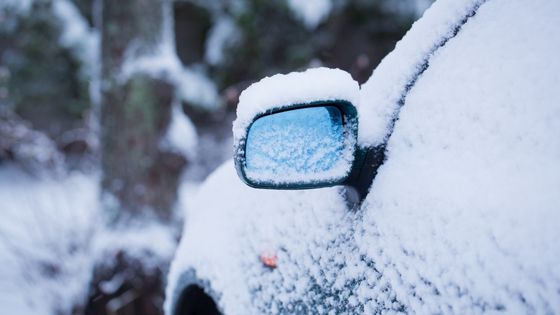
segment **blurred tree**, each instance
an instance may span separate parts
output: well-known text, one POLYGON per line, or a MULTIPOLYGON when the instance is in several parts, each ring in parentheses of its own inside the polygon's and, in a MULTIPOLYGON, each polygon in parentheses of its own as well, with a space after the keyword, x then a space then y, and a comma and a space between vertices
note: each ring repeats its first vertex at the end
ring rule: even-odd
POLYGON ((93 26, 93 4, 95 0, 71 0, 72 2, 76 7, 79 11, 80 13, 90 26, 93 26))
MULTIPOLYGON (((204 13, 197 13, 198 18, 192 19, 188 22, 199 27, 176 27, 177 42, 192 42, 193 38, 207 38, 204 44, 205 54, 182 58, 183 62, 201 64, 209 68, 211 74, 221 90, 237 85, 242 82, 258 80, 262 77, 281 72, 288 72, 319 65, 340 68, 350 72, 361 84, 369 77, 373 69, 393 47, 431 0, 410 0, 397 2, 389 0, 310 0, 305 5, 289 0, 246 0, 226 1, 176 0, 176 11, 188 8, 191 16, 195 16, 194 12, 207 11, 211 17, 211 27, 206 27, 207 22, 204 13), (326 4, 326 12, 317 12, 325 9, 320 6, 326 4)), ((185 46, 178 46, 180 57, 185 46)), ((180 19, 184 14, 175 16, 180 19)))
POLYGON ((209 12, 203 8, 192 3, 180 1, 174 3, 174 33, 181 35, 176 37, 177 54, 183 64, 190 65, 200 63, 203 59, 204 55, 205 37, 211 26, 211 18, 209 12))
POLYGON ((101 122, 102 188, 106 198, 105 208, 111 220, 124 220, 146 216, 169 222, 172 217, 172 208, 176 198, 178 180, 186 161, 182 155, 162 150, 160 144, 170 123, 174 89, 173 82, 147 68, 140 67, 137 62, 143 58, 150 58, 157 54, 163 39, 165 19, 167 0, 123 0, 119 1, 103 1, 102 9, 101 42, 101 122))
POLYGON ((5 83, 0 82, 0 102, 10 107, 18 114, 31 123, 33 127, 47 133, 52 138, 58 141, 64 132, 82 126, 84 115, 89 108, 88 84, 86 78, 80 75, 81 61, 76 58, 69 48, 60 45, 59 38, 64 26, 54 13, 52 8, 54 3, 50 0, 33 1, 28 13, 20 15, 15 12, 11 12, 13 28, 9 27, 10 22, 0 27, 0 77, 6 77, 5 83))
MULTIPOLYGON (((172 21, 170 0, 99 0, 99 20, 93 15, 101 34, 100 105, 100 131, 103 207, 109 227, 116 230, 133 225, 149 225, 159 221, 172 229, 175 222, 173 212, 180 175, 187 161, 183 155, 163 145, 173 119, 173 109, 176 93, 173 81, 163 64, 172 56, 164 52, 166 48, 173 47, 168 41, 173 39, 169 33, 172 21)), ((108 257, 109 264, 100 261, 94 272, 94 281, 86 314, 132 314, 145 315, 160 314, 163 300, 163 276, 166 271, 165 263, 154 271, 145 266, 142 257, 138 257, 127 248, 122 248, 114 256, 108 257), (121 280, 118 290, 107 292, 98 283, 121 280)))

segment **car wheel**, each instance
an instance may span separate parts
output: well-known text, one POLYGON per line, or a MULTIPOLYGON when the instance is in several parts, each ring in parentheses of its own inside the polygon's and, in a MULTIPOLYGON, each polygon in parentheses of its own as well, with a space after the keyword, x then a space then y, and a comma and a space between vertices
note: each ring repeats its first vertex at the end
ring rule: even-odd
POLYGON ((175 315, 220 315, 220 313, 215 302, 200 286, 194 284, 185 288, 182 293, 179 299, 175 315))

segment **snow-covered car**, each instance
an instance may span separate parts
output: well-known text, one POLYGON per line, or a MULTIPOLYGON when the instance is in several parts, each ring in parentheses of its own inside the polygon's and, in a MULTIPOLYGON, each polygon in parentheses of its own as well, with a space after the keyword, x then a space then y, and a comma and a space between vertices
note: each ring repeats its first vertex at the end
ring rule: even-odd
POLYGON ((234 125, 235 157, 241 178, 254 187, 279 189, 255 189, 244 184, 236 174, 233 161, 225 163, 208 178, 190 204, 182 238, 169 274, 165 308, 167 314, 253 314, 494 313, 560 314, 560 60, 560 2, 555 0, 441 0, 432 5, 360 88, 342 71, 322 68, 266 78, 245 90, 240 99, 237 119, 234 125), (369 189, 352 202, 349 190, 362 187, 350 178, 357 169, 365 176, 369 189), (300 121, 297 134, 278 132, 295 119, 300 121), (325 157, 329 162, 302 162, 292 156, 325 157), (363 152, 380 152, 382 157, 357 160, 363 152), (266 135, 271 130, 283 135, 280 141, 266 135), (356 109, 356 115, 341 108, 339 104, 356 109), (340 185, 318 189, 300 189, 336 184, 340 185), (326 137, 328 145, 316 145, 326 137), (326 129, 308 127, 324 124, 326 129), (275 146, 263 146, 268 141, 275 146))

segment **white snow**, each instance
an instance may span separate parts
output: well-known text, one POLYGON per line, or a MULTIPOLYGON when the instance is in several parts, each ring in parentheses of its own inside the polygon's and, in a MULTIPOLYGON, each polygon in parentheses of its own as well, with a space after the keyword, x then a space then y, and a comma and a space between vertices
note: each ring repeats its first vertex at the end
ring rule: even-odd
POLYGON ((167 314, 171 314, 174 288, 185 284, 181 278, 183 272, 195 265, 198 278, 211 281, 211 289, 220 294, 220 303, 229 314, 254 314, 268 310, 264 304, 265 300, 253 300, 249 293, 260 285, 259 278, 266 277, 261 294, 274 295, 282 301, 288 301, 304 294, 308 271, 318 276, 320 272, 317 267, 310 271, 304 267, 312 265, 307 261, 296 261, 300 258, 307 260, 311 250, 320 255, 318 263, 327 266, 334 263, 337 252, 325 253, 318 249, 343 242, 340 236, 351 228, 346 210, 338 188, 300 191, 255 190, 241 183, 235 172, 232 162, 227 162, 211 175, 191 200, 187 210, 183 236, 170 272, 165 308, 167 314), (280 266, 285 267, 281 273, 272 272, 261 265, 258 255, 271 252, 278 254, 280 266), (295 291, 276 290, 280 287, 294 287, 295 291))
POLYGON ((86 176, 75 174, 63 180, 52 178, 39 179, 12 168, 2 167, 0 171, 0 208, 3 216, 0 222, 0 299, 3 314, 41 314, 50 315, 56 312, 71 313, 71 308, 85 299, 91 276, 92 260, 88 246, 96 229, 97 215, 97 182, 86 176))
POLYGON ((96 262, 100 265, 114 266, 115 263, 119 253, 124 251, 130 257, 142 263, 144 270, 149 271, 154 271, 164 268, 171 259, 176 248, 177 243, 175 238, 174 227, 162 223, 158 223, 157 220, 146 220, 146 222, 141 222, 133 223, 126 227, 108 228, 104 227, 98 231, 95 237, 95 241, 92 245, 92 252, 97 259, 96 262))
MULTIPOLYGON (((101 107, 101 97, 102 99, 101 90, 102 62, 100 44, 96 49, 92 61, 91 74, 91 80, 89 86, 89 92, 91 103, 91 114, 88 120, 89 125, 94 134, 100 134, 99 120, 101 107)), ((94 27, 98 28, 102 23, 103 0, 92 0, 92 18, 94 27)), ((99 32, 98 34, 98 43, 100 43, 99 32)))
MULTIPOLYGON (((0 10, 6 10, 4 11, 12 10, 18 13, 19 14, 24 14, 28 13, 30 8, 33 1, 34 0, 4 0, 0 2, 0 10)), ((0 14, 2 13, 1 11, 0 14)))
POLYGON ((192 123, 182 110, 180 103, 176 102, 172 105, 171 120, 165 135, 161 140, 160 147, 165 150, 168 150, 172 152, 176 152, 188 158, 193 158, 196 152, 197 140, 197 133, 192 123))
POLYGON ((286 0, 289 7, 293 12, 304 24, 308 29, 315 29, 324 19, 328 17, 333 7, 331 0, 307 0, 303 1, 299 0, 286 0))
POLYGON ((210 30, 206 41, 205 60, 210 64, 216 66, 222 63, 224 58, 224 51, 238 40, 240 36, 240 32, 232 18, 227 16, 220 16, 215 18, 215 22, 210 30))
POLYGON ((375 146, 383 143, 386 139, 391 122, 399 107, 399 101, 405 93, 407 84, 417 75, 425 61, 444 39, 452 36, 454 27, 460 23, 482 0, 466 0, 462 1, 440 1, 430 7, 424 14, 422 19, 418 20, 397 45, 393 52, 386 56, 374 71, 368 81, 361 86, 361 103, 365 104, 360 111, 360 116, 367 117, 367 123, 361 123, 359 131, 359 143, 363 146, 375 146))
POLYGON ((67 0, 57 0, 53 2, 53 11, 62 24, 62 32, 60 36, 60 41, 62 46, 72 49, 77 56, 86 66, 85 73, 91 75, 92 71, 95 66, 97 51, 99 48, 99 34, 90 27, 85 19, 71 1, 67 0))
MULTIPOLYGON (((398 299, 420 312, 442 312, 471 313, 503 307, 509 313, 556 313, 560 310, 560 218, 560 143, 557 138, 560 133, 560 62, 554 53, 560 46, 556 25, 560 20, 560 4, 556 1, 541 0, 535 2, 492 0, 482 6, 459 34, 431 58, 430 65, 409 94, 389 143, 387 161, 381 168, 368 198, 360 243, 362 251, 379 263, 375 265, 383 275, 380 281, 390 283, 398 299)), ((377 293, 372 289, 362 300, 377 293)))
POLYGON ((255 117, 269 110, 283 106, 308 103, 316 101, 332 101, 336 100, 347 101, 357 106, 359 99, 359 87, 357 82, 353 80, 349 73, 339 69, 319 68, 314 68, 301 72, 294 72, 287 74, 278 74, 270 77, 266 77, 253 84, 241 93, 237 109, 237 118, 233 124, 234 143, 246 136, 246 130, 255 117))
MULTIPOLYGON (((429 66, 408 93, 388 145, 386 162, 381 167, 362 209, 354 212, 347 210, 338 188, 300 191, 275 191, 250 189, 237 180, 231 161, 218 169, 201 187, 187 214, 185 232, 172 267, 167 290, 166 311, 171 314, 178 288, 187 284, 183 274, 193 268, 227 314, 298 313, 368 314, 373 313, 540 313, 551 314, 560 312, 560 145, 558 138, 560 132, 560 62, 555 53, 560 47, 557 26, 560 21, 560 3, 553 0, 491 0, 483 4, 457 35, 439 49, 434 49, 478 2, 471 1, 440 1, 433 5, 387 58, 363 87, 360 106, 360 125, 363 144, 380 144, 408 84, 428 56, 429 66), (263 266, 258 257, 271 252, 278 257, 278 267, 274 270, 263 266)), ((305 94, 310 81, 301 80, 299 89, 290 81, 265 80, 241 100, 237 128, 242 127, 257 113, 307 97, 307 101, 330 95, 332 86, 311 88, 312 94, 305 94)))
MULTIPOLYGON (((54 15, 61 23, 61 33, 59 39, 61 45, 69 49, 83 63, 84 67, 80 69, 82 75, 87 76, 91 74, 92 70, 95 65, 97 50, 99 46, 99 38, 98 33, 89 26, 86 20, 81 14, 74 4, 69 0, 54 0, 52 3, 52 11, 54 15)), ((1 21, 5 18, 3 15, 10 12, 14 12, 19 15, 26 15, 30 13, 31 6, 36 0, 4 0, 0 2, 0 22, 13 22, 8 19, 1 21)))
MULTIPOLYGON (((74 307, 84 305, 87 301, 94 265, 110 264, 123 250, 130 257, 141 261, 146 271, 165 269, 176 247, 176 228, 156 222, 137 222, 133 225, 110 229, 106 228, 99 201, 98 176, 73 173, 66 177, 37 177, 29 175, 14 167, 2 166, 0 170, 0 208, 2 215, 0 222, 0 299, 3 314, 71 314, 74 307)), ((118 285, 118 278, 111 283, 103 283, 105 290, 118 285)))
POLYGON ((134 43, 129 46, 127 50, 119 79, 123 82, 132 75, 140 73, 151 75, 155 77, 164 77, 170 80, 175 85, 178 100, 188 102, 190 105, 197 106, 207 109, 217 109, 221 104, 219 98, 216 85, 207 76, 204 72, 193 67, 187 67, 183 66, 176 53, 173 31, 173 17, 171 7, 171 1, 164 1, 162 39, 150 54, 145 52, 139 56, 134 43))
POLYGON ((121 71, 120 80, 124 82, 128 78, 133 75, 138 73, 147 74, 156 77, 164 77, 170 79, 177 89, 177 96, 179 100, 186 101, 192 105, 199 106, 210 109, 218 107, 220 103, 215 84, 203 73, 183 66, 177 56, 173 47, 164 43, 157 47, 152 54, 140 56, 135 56, 131 54, 127 57, 121 71))
POLYGON ((254 182, 279 184, 336 181, 347 176, 350 171, 354 155, 356 139, 348 135, 352 134, 351 127, 343 124, 343 114, 335 107, 315 107, 299 109, 294 111, 286 111, 263 117, 254 123, 251 127, 247 137, 245 149, 245 173, 248 179, 254 182))

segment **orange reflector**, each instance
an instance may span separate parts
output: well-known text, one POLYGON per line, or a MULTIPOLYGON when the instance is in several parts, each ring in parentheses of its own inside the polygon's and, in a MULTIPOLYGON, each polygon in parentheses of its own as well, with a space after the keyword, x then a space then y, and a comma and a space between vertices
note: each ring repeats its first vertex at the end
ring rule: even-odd
POLYGON ((278 265, 278 257, 274 254, 264 254, 260 256, 260 260, 263 264, 265 266, 272 269, 276 268, 278 265))

